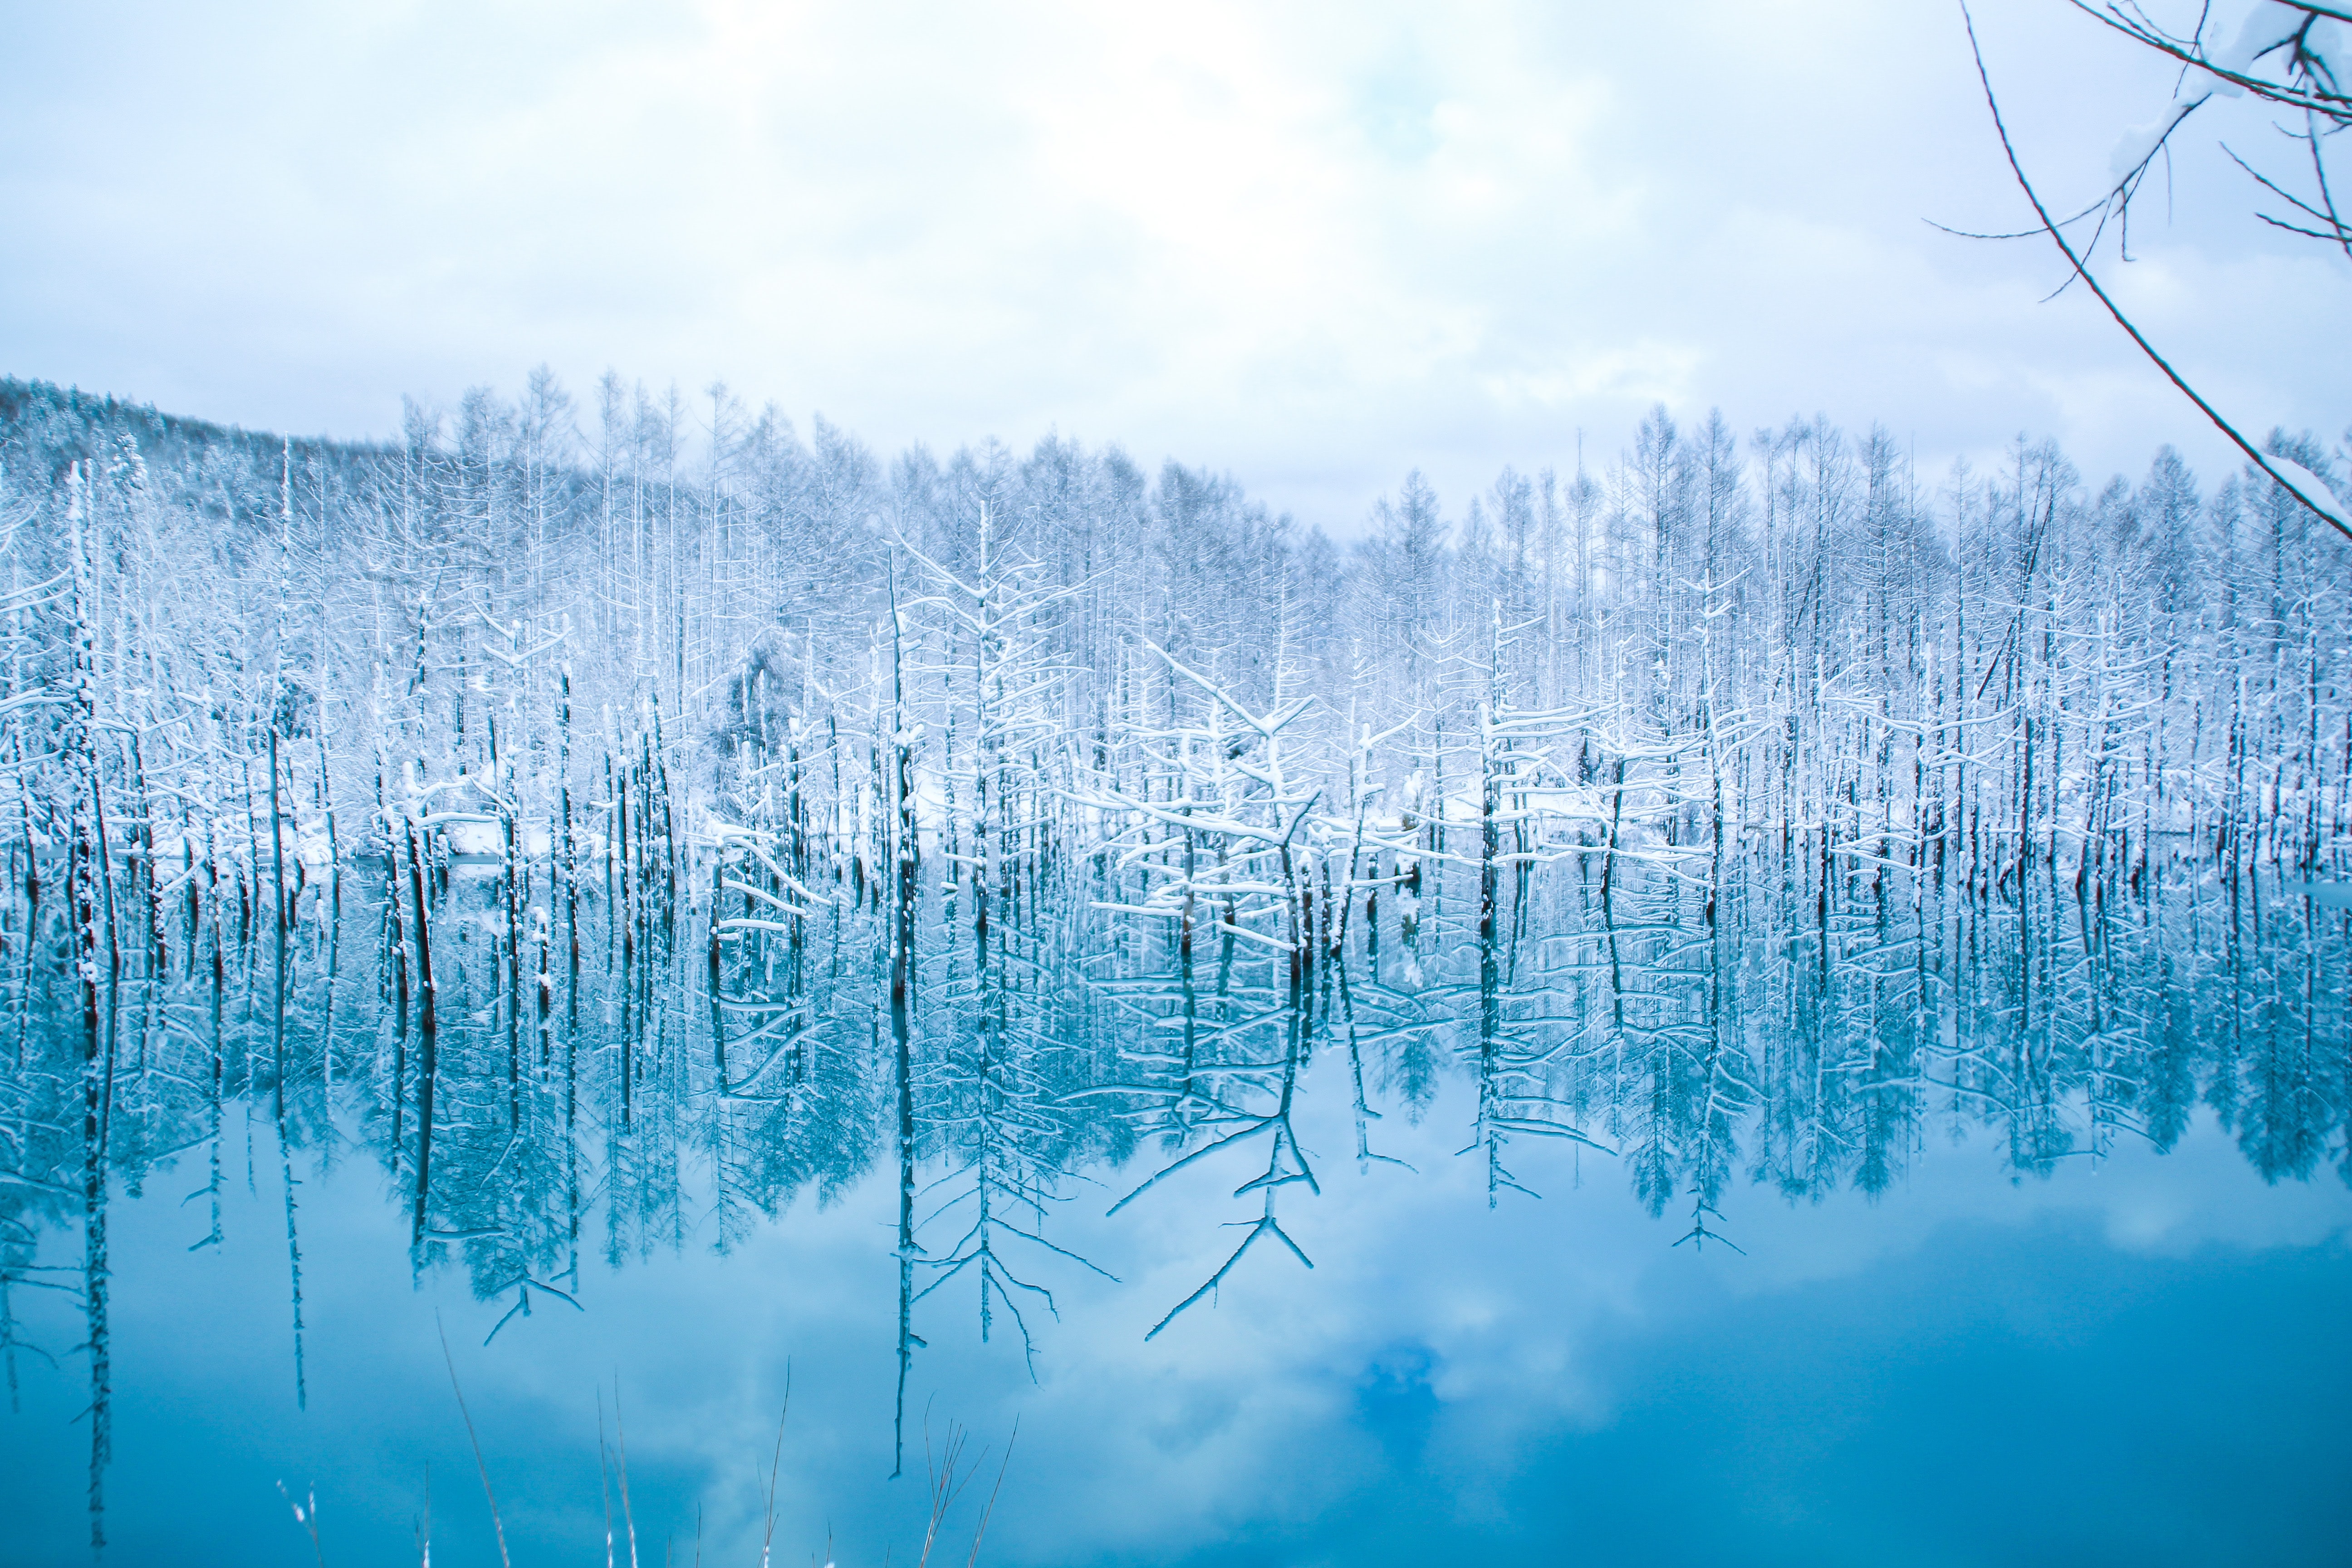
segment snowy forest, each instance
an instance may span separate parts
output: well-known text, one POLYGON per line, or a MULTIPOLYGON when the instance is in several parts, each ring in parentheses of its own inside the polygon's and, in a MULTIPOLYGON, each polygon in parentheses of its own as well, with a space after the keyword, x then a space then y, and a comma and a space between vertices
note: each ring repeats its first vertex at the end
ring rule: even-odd
MULTIPOLYGON (((282 1151, 337 1142, 377 1163, 423 1267, 463 1267, 482 1300, 562 1310, 588 1258, 738 1240, 795 1200, 896 1172, 900 1388, 940 1297, 1030 1350, 1056 1273, 1091 1267, 1049 1239, 1074 1171, 1108 1172, 1109 1203, 1150 1205, 1165 1173, 1209 1162, 1233 1175, 1238 1245, 1157 1334, 1235 1269, 1298 1266, 1282 1215, 1455 1082, 1491 1202, 1532 1202, 1542 1148, 1574 1148, 1666 1216, 1660 1241, 1725 1239, 1727 1195, 1756 1184, 1792 1200, 1899 1182, 1908 1152, 1954 1121, 1993 1131, 2021 1173, 2136 1138, 2168 1146, 2207 1107, 2265 1176, 2347 1173, 2346 994, 2352 917, 2332 889, 2352 856, 2352 557, 2326 525, 2257 471, 2200 475, 2162 447, 2141 477, 2090 486, 2054 446, 2021 438, 1998 466, 1922 477, 1892 436, 1809 418, 1751 433, 1654 414, 1613 459, 1513 471, 1456 504, 1410 473, 1349 543, 1269 512, 1225 477, 1064 441, 880 458, 841 429, 606 380, 577 401, 543 373, 513 402, 478 391, 381 447, 278 439, 28 383, 0 383, 0 1331, 16 1377, 9 1291, 69 1279, 90 1322, 95 1445, 105 1444, 106 1192, 178 1161, 217 1197, 246 1114, 275 1120, 282 1151), (1352 1104, 1354 1147, 1310 1150, 1291 1120, 1307 1084, 1352 1104), (82 1257, 44 1257, 42 1235, 79 1226, 82 1257)), ((2351 495, 2352 449, 2276 435, 2275 449, 2351 495)), ((289 1181, 286 1217, 299 1373, 299 1222, 289 1181)))

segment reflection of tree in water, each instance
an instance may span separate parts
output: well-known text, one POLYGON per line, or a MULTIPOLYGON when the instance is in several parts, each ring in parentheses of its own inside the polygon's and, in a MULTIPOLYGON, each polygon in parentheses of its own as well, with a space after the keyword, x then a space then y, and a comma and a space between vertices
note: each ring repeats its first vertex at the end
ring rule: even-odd
MULTIPOLYGON (((1191 1295, 1163 1304, 1156 1333, 1271 1250, 1306 1260, 1282 1215, 1328 1182, 1297 1121, 1313 1096, 1339 1096, 1374 1161, 1382 1111, 1426 1112, 1408 1093, 1411 1052, 1427 1039, 1477 1089, 1467 1126, 1495 1195, 1518 1187, 1496 1140, 1552 1126, 1619 1150, 1644 1205, 1693 1204, 1696 1235, 1716 1237, 1738 1176, 1795 1198, 1888 1187, 1938 1126, 1974 1125, 1998 1135, 2020 1174, 2111 1153, 2124 1138, 2168 1148, 2204 1102, 2266 1177, 2303 1178, 2342 1151, 2347 921, 2264 876, 2156 865, 2135 889, 2030 878, 2019 900, 1947 885, 1893 899, 1811 854, 1756 853, 1732 863, 1708 926, 1705 886, 1665 861, 1627 870, 1600 841, 1512 876, 1423 851, 1426 883, 1455 886, 1419 934, 1423 983, 1408 989, 1382 969, 1401 945, 1393 911, 1362 897, 1396 880, 1360 848, 1349 921, 1299 915, 1286 894, 1242 902, 1187 984, 1181 919, 1134 929, 1136 863, 1031 865, 994 886, 990 948, 947 924, 949 871, 924 877, 916 927, 922 1005, 912 1040, 918 1241, 908 1350, 941 1330, 932 1292, 969 1280, 982 1336, 1007 1311, 1033 1357, 1043 1347, 1020 1303, 1050 1300, 1038 1268, 1092 1268, 1053 1238, 1052 1211, 1108 1162, 1131 1165, 1116 1214, 1182 1172, 1213 1172, 1243 1206, 1238 1237, 1191 1295)), ((94 1349, 104 1336, 106 1193, 194 1163, 192 1246, 215 1239, 206 1200, 215 1179, 279 1180, 346 1142, 372 1152, 404 1206, 424 1196, 416 1268, 462 1268, 505 1331, 533 1311, 595 1305, 583 1248, 613 1268, 688 1245, 730 1249, 806 1194, 835 1201, 894 1146, 895 1070, 887 1026, 888 900, 855 902, 850 873, 795 885, 789 919, 720 942, 717 988, 685 955, 747 903, 730 891, 604 965, 591 960, 510 1079, 494 878, 467 865, 426 880, 437 995, 434 1062, 420 1050, 422 996, 399 1008, 396 978, 371 889, 302 891, 289 947, 284 1079, 275 1077, 272 965, 227 934, 215 1037, 212 924, 172 933, 179 963, 159 979, 127 961, 89 1058, 68 974, 43 963, 7 997, 25 1066, 8 1072, 0 1242, 0 1343, 15 1378, 68 1347, 36 1343, 23 1326, 26 1291, 65 1289, 86 1303, 94 1349), (43 1256, 42 1234, 79 1226, 89 1237, 78 1268, 43 1256), (839 962, 778 962, 796 941, 839 962), (420 1124, 430 1074, 430 1155, 420 1124)), ((709 851, 725 887, 761 861, 709 851)), ((964 921, 976 906, 971 868, 954 868, 964 921)), ((1336 889, 1349 848, 1330 836, 1336 889)))

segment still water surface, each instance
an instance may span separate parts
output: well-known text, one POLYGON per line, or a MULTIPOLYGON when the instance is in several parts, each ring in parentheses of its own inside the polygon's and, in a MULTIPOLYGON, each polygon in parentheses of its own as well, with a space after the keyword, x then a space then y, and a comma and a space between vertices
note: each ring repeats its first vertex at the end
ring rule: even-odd
POLYGON ((277 1487, 315 1499, 325 1562, 448 1563, 496 1563, 499 1545, 450 1380, 455 1363, 515 1563, 579 1563, 651 1562, 758 1562, 775 1459, 773 1561, 914 1562, 922 1549, 925 1458, 963 1430, 977 1468, 938 1550, 960 1563, 1013 1439, 982 1560, 1002 1563, 2333 1563, 2352 1541, 2352 1257, 2345 1152, 2347 918, 2279 887, 2184 867, 2128 890, 2044 886, 2016 898, 1840 882, 1835 901, 1762 868, 1709 919, 1683 889, 1620 889, 1605 912, 1570 868, 1531 877, 1482 933, 1473 888, 1433 888, 1410 937, 1380 910, 1293 969, 1286 952, 1203 942, 1187 973, 1167 940, 1074 898, 1018 914, 999 963, 968 953, 945 887, 928 889, 907 1052, 895 1048, 873 901, 848 886, 821 921, 709 950, 706 915, 590 917, 581 975, 516 994, 496 964, 496 896, 458 873, 441 896, 430 1161, 419 1159, 424 1040, 399 993, 382 907, 358 889, 304 894, 279 994, 268 942, 229 942, 217 1000, 202 943, 113 994, 101 1193, 84 1191, 80 1022, 40 963, 21 973, 6 1235, 15 1408, 0 1426, 0 1563, 116 1562, 300 1563, 314 1549, 277 1487))

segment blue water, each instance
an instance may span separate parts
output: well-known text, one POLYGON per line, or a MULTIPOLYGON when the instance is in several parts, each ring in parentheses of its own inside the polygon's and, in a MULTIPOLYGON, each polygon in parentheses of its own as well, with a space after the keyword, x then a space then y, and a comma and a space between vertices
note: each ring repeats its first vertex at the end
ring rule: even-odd
MULTIPOLYGON (((1463 928, 1433 910, 1411 980, 1396 936, 1286 994, 1274 961, 1240 953, 1221 1003, 1204 965, 1192 1129, 1174 1121, 1167 953, 1077 940, 1016 1003, 1037 1030, 998 1068, 977 1068, 951 949, 927 954, 914 1047, 917 1220, 903 1405, 894 1057, 859 931, 807 962, 824 1032, 792 1096, 762 1098, 764 959, 730 957, 716 1023, 692 931, 638 983, 594 947, 578 1012, 509 1035, 476 935, 449 935, 433 1165, 418 1234, 415 1037, 388 1003, 360 901, 336 934, 310 900, 289 959, 286 1075, 274 1076, 270 959, 247 953, 225 983, 216 1127, 204 964, 118 998, 105 1215, 105 1452, 96 1468, 79 1017, 45 1002, 13 1074, 4 1247, 16 1406, 0 1423, 0 1564, 413 1564, 519 1563, 915 1563, 922 1555, 931 1466, 958 1441, 962 1477, 932 1560, 964 1563, 992 1495, 981 1561, 996 1564, 1640 1563, 2327 1563, 2352 1561, 2352 1193, 2345 1170, 2344 918, 2293 902, 2234 907, 2190 882, 2106 913, 1958 907, 1906 932, 1863 901, 1832 965, 1763 917, 1707 950, 1668 892, 1623 934, 1612 977, 1568 890, 1485 980, 1463 928), (996 1173, 996 1232, 1001 1280, 948 1274, 984 1168, 996 1173), (1212 1142, 1276 1106, 1287 1086, 1296 1148, 1212 1142), (1255 1234, 1220 1287, 1151 1332, 1255 1234)), ((462 883, 442 931, 467 931, 462 883)))
MULTIPOLYGON (((1216 1184, 1203 1179, 1131 1226, 1075 1204, 1058 1237, 1122 1279, 1057 1276, 1031 1384, 1017 1341, 978 1343, 974 1290, 934 1312, 916 1388, 937 1448, 955 1422, 990 1450, 947 1527, 958 1562, 1016 1419, 1020 1426, 983 1551, 991 1563, 1282 1563, 1629 1559, 1674 1563, 2340 1563, 2352 1512, 2344 1410, 2352 1393, 2352 1196, 2336 1178, 2267 1185, 2210 1124, 2163 1157, 2137 1148, 2019 1181, 1983 1136, 1929 1148, 1897 1191, 1791 1204, 1759 1192, 1731 1207, 1739 1246, 1678 1247, 1591 1153, 1539 1161, 1546 1197, 1489 1211, 1475 1162, 1452 1158, 1443 1103, 1396 1142, 1420 1173, 1341 1162, 1291 1227, 1317 1268, 1254 1251, 1214 1304, 1143 1342, 1164 1302, 1221 1258, 1216 1184)), ((581 1311, 551 1300, 481 1343, 509 1303, 479 1301, 451 1269, 410 1279, 403 1218, 375 1169, 300 1159, 307 1411, 294 1403, 282 1192, 266 1121, 248 1192, 239 1159, 220 1248, 186 1251, 204 1230, 184 1164, 113 1207, 115 1420, 107 1555, 121 1562, 305 1563, 312 1549, 274 1486, 316 1495, 330 1563, 413 1563, 428 1490, 436 1563, 496 1563, 497 1542, 436 1334, 446 1329, 516 1563, 603 1561, 598 1418, 625 1447, 639 1562, 725 1561, 755 1562, 778 1405, 793 1381, 777 1484, 777 1560, 912 1561, 925 1507, 918 1436, 907 1478, 891 1481, 895 1183, 877 1174, 825 1209, 807 1200, 723 1257, 694 1237, 583 1272, 581 1311)), ((86 1388, 68 1358, 20 1367, 22 1409, 5 1423, 8 1563, 88 1563, 86 1388)), ((72 1304, 17 1291, 27 1336, 61 1349, 75 1342, 72 1304)), ((609 1469, 618 1561, 628 1560, 615 1458, 609 1469)), ((1349 1131, 1336 1116, 1305 1137, 1344 1150, 1349 1131)))

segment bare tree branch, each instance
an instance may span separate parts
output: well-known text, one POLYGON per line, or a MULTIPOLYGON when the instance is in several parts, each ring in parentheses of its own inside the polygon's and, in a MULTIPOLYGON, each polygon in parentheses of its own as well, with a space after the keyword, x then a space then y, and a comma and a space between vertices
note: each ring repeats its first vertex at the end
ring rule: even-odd
MULTIPOLYGON (((2352 530, 2338 507, 2322 504, 2290 479, 2192 386, 2151 343, 2089 271, 2086 260, 2064 237, 2024 171, 2004 121, 1968 5, 1961 5, 1970 46, 1990 112, 2014 177, 2041 221, 2040 232, 2047 235, 2068 261, 2074 276, 2079 277, 2142 352, 2254 465, 2311 511, 2350 540, 2352 530)), ((2084 0, 2072 0, 2080 7, 2084 0)))

